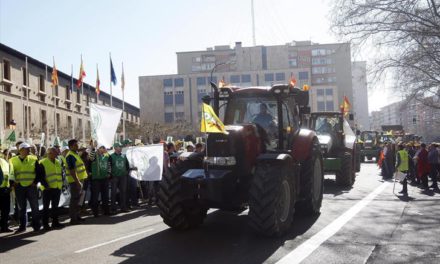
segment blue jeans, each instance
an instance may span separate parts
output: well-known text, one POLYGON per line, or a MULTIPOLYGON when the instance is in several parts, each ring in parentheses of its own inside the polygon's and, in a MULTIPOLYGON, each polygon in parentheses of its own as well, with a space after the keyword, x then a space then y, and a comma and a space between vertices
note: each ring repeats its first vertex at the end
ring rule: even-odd
POLYGON ((36 185, 31 185, 23 188, 19 183, 15 189, 16 197, 19 211, 20 229, 26 228, 26 218, 27 202, 29 202, 31 208, 32 218, 32 226, 34 230, 39 230, 41 226, 40 221, 40 217, 38 203, 38 191, 36 185))

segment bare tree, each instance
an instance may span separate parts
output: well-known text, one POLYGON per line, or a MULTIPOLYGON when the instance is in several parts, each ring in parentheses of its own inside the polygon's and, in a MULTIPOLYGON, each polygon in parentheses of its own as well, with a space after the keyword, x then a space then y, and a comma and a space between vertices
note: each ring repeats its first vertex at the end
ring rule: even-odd
POLYGON ((393 71, 395 78, 395 83, 409 100, 417 100, 430 107, 440 109, 439 99, 440 95, 440 16, 439 12, 440 0, 335 0, 332 9, 332 23, 334 32, 357 47, 364 48, 373 45, 378 55, 371 68, 371 73, 374 79, 379 80, 386 72, 393 71))

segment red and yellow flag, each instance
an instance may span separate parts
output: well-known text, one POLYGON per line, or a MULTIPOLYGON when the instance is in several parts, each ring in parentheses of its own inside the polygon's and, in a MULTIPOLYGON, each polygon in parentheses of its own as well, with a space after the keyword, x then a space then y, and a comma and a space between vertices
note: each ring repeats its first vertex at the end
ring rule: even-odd
POLYGON ((76 84, 77 87, 80 88, 83 82, 83 80, 86 76, 86 74, 84 70, 82 58, 81 57, 81 62, 79 74, 79 77, 76 84))
POLYGON ((344 115, 345 116, 347 116, 351 107, 351 105, 347 97, 345 95, 343 98, 343 102, 341 106, 340 105, 341 111, 344 115))
POLYGON ((295 86, 297 81, 296 80, 296 79, 293 74, 294 73, 291 73, 290 82, 289 81, 289 86, 294 87, 295 86))
POLYGON ((99 72, 97 67, 97 76, 95 90, 96 94, 99 95, 100 93, 100 85, 99 72))
POLYGON ((53 88, 59 85, 58 75, 57 70, 55 65, 55 61, 53 59, 53 67, 51 79, 52 83, 51 85, 53 88))
POLYGON ((224 82, 224 78, 222 78, 219 82, 219 88, 222 88, 226 86, 227 85, 225 81, 224 82))

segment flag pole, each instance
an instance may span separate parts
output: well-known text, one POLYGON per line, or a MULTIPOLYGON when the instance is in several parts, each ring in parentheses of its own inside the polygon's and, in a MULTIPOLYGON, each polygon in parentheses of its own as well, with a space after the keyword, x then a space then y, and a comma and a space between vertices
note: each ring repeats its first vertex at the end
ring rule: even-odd
MULTIPOLYGON (((113 106, 112 101, 112 78, 110 78, 110 104, 111 108, 113 106)), ((111 53, 109 53, 110 63, 110 70, 112 76, 112 64, 111 57, 111 53)))
MULTIPOLYGON (((54 123, 55 133, 55 137, 57 137, 58 133, 57 115, 57 111, 56 100, 57 100, 54 95, 54 91, 56 88, 57 87, 53 87, 52 92, 52 97, 54 101, 54 123)), ((54 61, 54 58, 53 59, 54 61)))
MULTIPOLYGON (((97 97, 96 98, 96 103, 99 104, 99 96, 100 92, 98 93, 96 93, 97 86, 96 88, 95 86, 95 92, 97 97)), ((97 72, 98 75, 97 78, 99 77, 98 66, 98 64, 96 64, 97 72)), ((100 90, 100 87, 99 88, 100 90)))
MULTIPOLYGON (((85 115, 84 110, 82 116, 83 116, 82 129, 82 133, 83 143, 86 144, 85 137, 85 115)), ((80 95, 81 101, 81 108, 85 110, 85 107, 83 108, 84 96, 84 84, 83 86, 84 81, 82 81, 81 84, 81 97, 80 95)), ((81 65, 82 63, 82 54, 81 56, 81 65)), ((80 73, 82 76, 82 72, 80 73)), ((84 71, 83 69, 81 70, 84 71)))
POLYGON ((26 130, 27 140, 30 140, 30 121, 29 100, 29 90, 31 89, 28 89, 29 85, 29 74, 28 63, 28 59, 26 56, 26 85, 25 85, 27 101, 26 119, 27 123, 26 130))
MULTIPOLYGON (((48 137, 49 133, 48 117, 49 113, 49 105, 47 100, 45 97, 46 105, 46 137, 48 137)), ((46 85, 47 80, 48 82, 48 76, 47 65, 45 65, 45 78, 44 87, 44 91, 47 95, 46 85)), ((44 140, 47 142, 45 142, 46 150, 48 147, 48 140, 44 140)))
POLYGON ((123 61, 122 64, 122 76, 121 80, 122 96, 122 107, 123 125, 123 140, 127 139, 126 138, 125 120, 124 114, 125 114, 125 81, 124 72, 123 61), (124 79, 122 79, 123 77, 124 79))

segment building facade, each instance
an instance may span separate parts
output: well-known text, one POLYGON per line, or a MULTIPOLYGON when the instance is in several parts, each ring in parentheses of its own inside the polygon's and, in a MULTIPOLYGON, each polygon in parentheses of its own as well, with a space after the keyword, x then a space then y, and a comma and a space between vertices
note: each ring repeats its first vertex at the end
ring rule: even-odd
MULTIPOLYGON (((410 134, 414 134, 422 137, 422 140, 426 142, 436 141, 440 141, 440 109, 430 107, 417 100, 411 100, 407 101, 404 101, 393 103, 384 107, 379 111, 373 111, 371 117, 371 128, 374 130, 381 131, 381 125, 402 125, 405 132, 410 134)), ((439 100, 433 97, 431 97, 424 100, 439 100)))
POLYGON ((352 103, 353 107, 353 113, 355 117, 355 124, 358 129, 362 131, 370 129, 370 123, 368 107, 368 91, 366 75, 366 61, 361 61, 359 62, 352 62, 352 73, 353 95, 353 99, 352 103))
MULTIPOLYGON (((74 137, 81 140, 83 138, 90 139, 89 103, 95 103, 110 106, 110 95, 101 91, 98 99, 95 92, 95 88, 85 83, 83 87, 83 92, 75 87, 72 88, 72 84, 76 84, 76 79, 58 70, 59 86, 51 88, 51 79, 52 67, 7 46, 0 43, 0 100, 1 106, 0 131, 4 134, 13 119, 16 123, 16 134, 18 138, 28 138, 39 139, 42 133, 54 137, 56 127, 58 136, 65 139, 74 137), (26 59, 28 69, 26 71, 26 59), (82 134, 85 129, 85 135, 82 134)), ((125 111, 123 115, 127 123, 137 125, 140 121, 140 113, 139 108, 125 102, 125 111)), ((122 100, 113 97, 113 106, 122 110, 122 100)))
POLYGON ((289 43, 285 45, 269 46, 242 47, 241 43, 237 42, 234 48, 227 46, 218 46, 202 51, 177 52, 177 74, 154 76, 139 76, 139 82, 140 98, 141 122, 172 123, 179 120, 197 125, 200 117, 201 98, 211 92, 209 81, 217 83, 222 80, 231 85, 246 87, 247 86, 270 86, 277 83, 288 83, 293 76, 297 81, 297 86, 301 87, 306 84, 310 86, 310 99, 312 111, 339 111, 339 106, 345 94, 351 102, 353 98, 350 49, 349 43, 335 44, 316 44, 306 41, 289 43))

